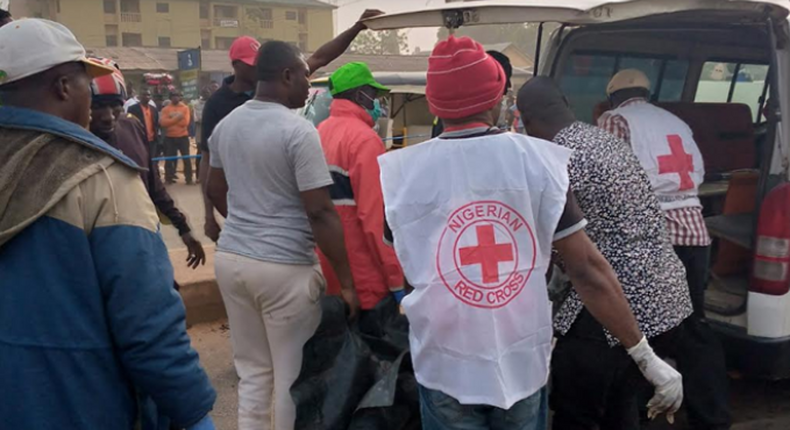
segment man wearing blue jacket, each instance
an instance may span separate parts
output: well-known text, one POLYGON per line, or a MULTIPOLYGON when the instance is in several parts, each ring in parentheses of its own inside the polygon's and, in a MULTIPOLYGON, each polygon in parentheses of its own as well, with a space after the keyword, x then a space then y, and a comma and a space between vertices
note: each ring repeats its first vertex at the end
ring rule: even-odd
POLYGON ((157 214, 139 176, 139 169, 133 162, 85 130, 90 122, 91 78, 111 73, 111 69, 85 60, 85 51, 66 27, 48 20, 27 19, 0 28, 0 133, 0 367, 0 424, 8 429, 133 429, 138 415, 135 388, 147 393, 176 427, 198 430, 214 428, 208 415, 216 396, 185 331, 185 309, 173 286, 173 271, 159 232, 157 214))

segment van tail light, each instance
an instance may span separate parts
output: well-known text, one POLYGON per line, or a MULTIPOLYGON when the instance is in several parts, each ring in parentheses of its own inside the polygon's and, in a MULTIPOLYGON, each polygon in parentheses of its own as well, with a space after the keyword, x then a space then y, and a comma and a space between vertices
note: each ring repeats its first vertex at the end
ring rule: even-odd
POLYGON ((750 284, 750 291, 771 295, 784 295, 790 291, 790 184, 785 183, 770 191, 763 202, 757 227, 757 236, 752 277, 750 284))

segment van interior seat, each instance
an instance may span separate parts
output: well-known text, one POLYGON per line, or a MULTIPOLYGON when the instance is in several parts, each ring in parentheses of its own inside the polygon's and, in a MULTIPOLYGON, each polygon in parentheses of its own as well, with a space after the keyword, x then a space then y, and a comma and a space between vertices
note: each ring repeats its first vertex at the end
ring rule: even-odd
POLYGON ((737 103, 702 103, 680 102, 665 102, 656 105, 671 112, 686 122, 693 131, 694 137, 703 157, 707 176, 731 172, 736 170, 756 168, 757 152, 755 140, 755 132, 751 110, 748 105, 737 103))

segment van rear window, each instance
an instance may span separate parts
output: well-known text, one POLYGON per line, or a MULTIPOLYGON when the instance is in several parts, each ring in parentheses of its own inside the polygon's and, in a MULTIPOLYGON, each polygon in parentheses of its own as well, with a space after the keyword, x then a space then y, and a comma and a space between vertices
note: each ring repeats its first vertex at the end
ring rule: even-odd
POLYGON ((669 58, 610 53, 590 52, 574 52, 567 60, 560 79, 560 86, 567 96, 578 119, 590 123, 593 118, 593 111, 598 104, 607 100, 606 87, 612 76, 620 70, 635 68, 644 72, 650 80, 652 85, 652 99, 658 101, 680 101, 689 67, 689 61, 669 58))

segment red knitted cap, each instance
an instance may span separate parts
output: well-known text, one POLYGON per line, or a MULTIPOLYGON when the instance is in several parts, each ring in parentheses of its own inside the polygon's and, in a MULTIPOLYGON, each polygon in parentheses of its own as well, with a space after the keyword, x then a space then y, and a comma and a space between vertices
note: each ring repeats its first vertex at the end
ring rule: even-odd
POLYGON ((506 81, 504 72, 500 64, 486 53, 482 45, 468 37, 455 38, 452 34, 448 39, 437 44, 429 60, 426 89, 426 96, 431 113, 441 118, 458 119, 468 117, 492 109, 503 97, 506 81))

